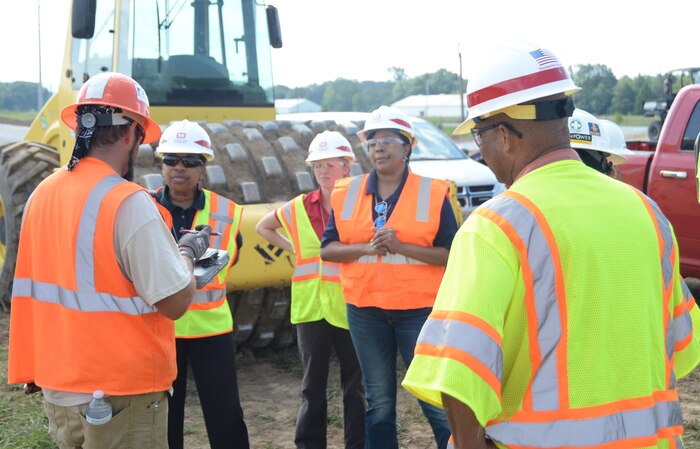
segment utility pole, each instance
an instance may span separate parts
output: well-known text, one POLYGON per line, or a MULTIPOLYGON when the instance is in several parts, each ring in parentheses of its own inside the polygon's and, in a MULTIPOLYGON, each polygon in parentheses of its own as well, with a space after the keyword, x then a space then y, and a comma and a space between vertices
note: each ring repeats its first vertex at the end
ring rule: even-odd
POLYGON ((40 111, 43 105, 43 98, 41 61, 41 44, 40 21, 40 0, 37 0, 37 5, 38 43, 38 65, 39 69, 38 73, 37 96, 37 112, 40 111))
POLYGON ((464 100, 465 91, 462 72, 462 58, 461 51, 459 43, 458 44, 459 70, 459 78, 460 100, 460 107, 461 119, 462 123, 465 119, 465 115, 464 100))

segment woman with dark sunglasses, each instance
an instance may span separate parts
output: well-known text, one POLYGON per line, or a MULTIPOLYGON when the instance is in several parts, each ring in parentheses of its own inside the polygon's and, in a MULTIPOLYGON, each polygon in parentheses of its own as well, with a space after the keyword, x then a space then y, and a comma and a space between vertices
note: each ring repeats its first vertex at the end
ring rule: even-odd
MULTIPOLYGON (((448 198, 448 184, 444 181, 421 177, 410 172, 408 162, 416 139, 410 119, 398 109, 382 106, 371 114, 359 136, 368 152, 373 168, 369 174, 337 181, 331 198, 332 212, 323 237, 321 254, 322 260, 341 263, 340 275, 347 306, 348 325, 364 377, 368 406, 365 421, 365 447, 371 449, 399 449, 396 423, 397 349, 407 367, 411 364, 418 335, 432 308, 443 274, 452 240, 457 230, 456 219, 448 198)), ((446 448, 450 432, 444 411, 423 401, 419 403, 432 428, 439 449, 446 448)))
POLYGON ((211 449, 236 447, 246 449, 249 445, 247 429, 240 403, 235 363, 235 349, 233 337, 233 322, 226 295, 226 280, 229 269, 236 263, 243 240, 239 231, 241 221, 242 207, 230 200, 202 187, 206 169, 206 162, 215 159, 209 136, 201 126, 187 120, 172 123, 163 133, 157 151, 163 162, 162 173, 165 185, 155 193, 156 200, 170 212, 172 219, 171 230, 175 239, 180 240, 184 230, 190 230, 202 225, 210 225, 213 229, 210 247, 229 252, 231 263, 202 288, 198 290, 187 312, 175 322, 177 362, 177 377, 173 385, 173 395, 169 400, 168 423, 168 441, 170 449, 183 448, 184 412, 188 366, 192 368, 202 409, 211 449))

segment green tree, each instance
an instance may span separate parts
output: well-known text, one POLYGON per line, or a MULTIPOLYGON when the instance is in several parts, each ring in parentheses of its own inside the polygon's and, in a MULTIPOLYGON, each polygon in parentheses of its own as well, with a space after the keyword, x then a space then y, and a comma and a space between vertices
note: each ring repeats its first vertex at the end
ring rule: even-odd
POLYGON ((635 108, 636 90, 634 81, 625 75, 624 77, 619 80, 613 90, 613 95, 611 105, 611 112, 621 114, 630 114, 634 113, 635 108))
POLYGON ((639 75, 634 79, 635 89, 635 100, 633 113, 638 114, 643 114, 643 106, 646 101, 659 99, 662 95, 661 87, 663 82, 663 78, 660 74, 655 77, 644 75, 639 75), (658 89, 658 94, 654 91, 658 89))
MULTIPOLYGON (((0 83, 0 109, 16 111, 36 111, 37 107, 37 83, 20 81, 6 83, 0 83)), ((51 94, 46 88, 42 88, 42 97, 44 101, 48 100, 51 94)))
POLYGON ((600 64, 587 64, 575 66, 573 73, 573 82, 583 90, 579 93, 575 94, 575 102, 578 107, 587 111, 595 115, 605 114, 610 111, 611 101, 613 94, 613 90, 617 81, 612 71, 607 66, 600 64))

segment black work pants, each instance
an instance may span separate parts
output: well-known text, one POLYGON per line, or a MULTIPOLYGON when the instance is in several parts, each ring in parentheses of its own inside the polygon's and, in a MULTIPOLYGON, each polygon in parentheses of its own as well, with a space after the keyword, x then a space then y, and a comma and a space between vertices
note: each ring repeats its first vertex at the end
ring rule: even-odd
POLYGON ((229 332, 218 336, 191 339, 177 338, 176 342, 178 375, 173 385, 174 392, 169 404, 168 425, 168 441, 170 449, 183 449, 184 412, 186 393, 188 363, 191 365, 202 409, 209 442, 212 449, 248 449, 249 445, 247 428, 244 421, 240 402, 235 363, 235 350, 233 334, 229 332))
POLYGON ((299 351, 303 367, 303 378, 301 388, 301 404, 297 421, 295 440, 297 449, 327 449, 327 384, 331 351, 335 350, 340 366, 341 385, 343 392, 345 449, 362 449, 364 445, 365 394, 362 382, 362 374, 348 330, 336 327, 323 320, 296 325, 299 351))

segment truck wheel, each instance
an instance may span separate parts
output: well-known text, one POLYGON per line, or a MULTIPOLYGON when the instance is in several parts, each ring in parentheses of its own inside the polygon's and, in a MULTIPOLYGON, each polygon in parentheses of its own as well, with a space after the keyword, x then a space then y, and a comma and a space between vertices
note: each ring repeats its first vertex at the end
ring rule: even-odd
POLYGON ((9 311, 15 265, 17 254, 23 210, 30 195, 40 182, 50 175, 59 165, 60 158, 57 150, 50 146, 35 142, 27 141, 0 146, 0 262, 2 266, 0 273, 0 310, 9 311))
POLYGON ((662 125, 662 122, 658 120, 654 120, 656 121, 651 122, 648 127, 648 136, 651 141, 657 141, 660 134, 661 129, 662 125))

